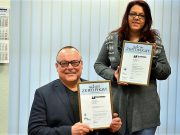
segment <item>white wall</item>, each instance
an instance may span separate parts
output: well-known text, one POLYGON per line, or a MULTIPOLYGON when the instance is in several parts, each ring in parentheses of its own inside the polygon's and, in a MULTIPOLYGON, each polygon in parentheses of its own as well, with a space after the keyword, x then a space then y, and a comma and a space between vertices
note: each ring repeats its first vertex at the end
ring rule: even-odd
MULTIPOLYGON (((101 79, 95 72, 93 66, 105 38, 109 32, 119 27, 126 5, 131 0, 23 0, 11 0, 11 13, 10 30, 11 34, 10 57, 10 78, 9 117, 9 134, 27 134, 27 126, 30 109, 36 88, 43 85, 58 77, 55 68, 55 57, 57 52, 62 46, 71 44, 79 49, 83 57, 84 64, 83 77, 90 80, 97 80, 101 79)), ((180 0, 146 0, 150 5, 152 11, 152 15, 154 20, 153 27, 160 30, 168 59, 172 68, 172 73, 168 80, 159 82, 159 91, 161 102, 161 125, 157 132, 157 134, 169 135, 180 134, 180 115, 177 114, 180 112, 180 84, 177 82, 180 82, 180 54, 179 56, 180 48, 180 0)))
POLYGON ((7 125, 8 127, 8 103, 9 83, 9 69, 8 71, 9 67, 8 64, 2 64, 1 62, 0 67, 0 135, 3 133, 6 133, 8 130, 7 125))

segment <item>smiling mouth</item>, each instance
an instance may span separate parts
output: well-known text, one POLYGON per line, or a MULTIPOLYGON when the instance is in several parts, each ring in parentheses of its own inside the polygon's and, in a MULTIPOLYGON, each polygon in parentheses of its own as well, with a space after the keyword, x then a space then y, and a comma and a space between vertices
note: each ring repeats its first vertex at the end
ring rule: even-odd
POLYGON ((141 24, 138 22, 131 22, 134 24, 141 24))
POLYGON ((69 72, 64 74, 68 75, 72 75, 77 74, 73 72, 69 72))
POLYGON ((132 23, 132 26, 137 27, 139 26, 139 23, 132 23))

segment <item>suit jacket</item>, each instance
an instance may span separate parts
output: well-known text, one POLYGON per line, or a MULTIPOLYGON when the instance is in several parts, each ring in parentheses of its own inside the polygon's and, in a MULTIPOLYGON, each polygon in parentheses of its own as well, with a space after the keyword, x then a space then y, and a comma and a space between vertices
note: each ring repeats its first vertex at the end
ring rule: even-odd
MULTIPOLYGON (((71 135, 71 127, 76 123, 73 115, 73 111, 71 107, 69 98, 67 94, 64 86, 61 81, 57 79, 46 85, 41 87, 36 90, 34 98, 29 119, 28 130, 28 134, 31 135, 71 135)), ((110 134, 108 130, 102 130, 101 134, 105 135, 106 134, 110 135, 111 133, 110 134)), ((97 133, 93 132, 91 134, 95 135, 97 133)))

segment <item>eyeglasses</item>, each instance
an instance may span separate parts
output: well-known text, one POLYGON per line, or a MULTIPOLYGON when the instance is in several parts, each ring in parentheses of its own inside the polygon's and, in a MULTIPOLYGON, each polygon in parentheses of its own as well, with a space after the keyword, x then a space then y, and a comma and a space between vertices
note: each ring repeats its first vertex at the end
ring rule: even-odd
POLYGON ((77 61, 79 60, 73 60, 71 61, 59 61, 61 62, 57 61, 57 63, 63 68, 70 66, 68 65, 70 64, 74 67, 80 66, 79 65, 81 61, 82 60, 77 61))
POLYGON ((134 19, 137 15, 139 17, 137 18, 144 20, 145 19, 145 15, 141 14, 133 13, 129 13, 129 16, 134 19))

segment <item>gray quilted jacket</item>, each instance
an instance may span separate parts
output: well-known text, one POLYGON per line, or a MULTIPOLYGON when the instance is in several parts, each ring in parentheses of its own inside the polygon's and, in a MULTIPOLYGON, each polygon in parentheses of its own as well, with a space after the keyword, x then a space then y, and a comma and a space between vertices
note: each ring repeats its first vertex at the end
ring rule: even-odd
POLYGON ((153 58, 151 72, 149 86, 143 86, 133 85, 123 86, 117 85, 116 80, 114 77, 114 72, 120 64, 121 48, 120 42, 118 39, 118 34, 115 32, 109 34, 104 43, 99 54, 94 66, 96 73, 105 79, 112 81, 112 86, 113 104, 114 112, 118 112, 123 124, 119 134, 124 134, 127 129, 130 133, 133 132, 138 131, 142 129, 158 126, 160 125, 160 103, 159 96, 157 92, 157 80, 166 80, 171 73, 171 69, 166 57, 164 48, 161 43, 161 39, 158 33, 155 30, 156 34, 156 40, 157 48, 156 53, 153 58))

